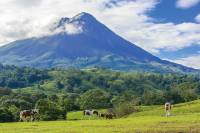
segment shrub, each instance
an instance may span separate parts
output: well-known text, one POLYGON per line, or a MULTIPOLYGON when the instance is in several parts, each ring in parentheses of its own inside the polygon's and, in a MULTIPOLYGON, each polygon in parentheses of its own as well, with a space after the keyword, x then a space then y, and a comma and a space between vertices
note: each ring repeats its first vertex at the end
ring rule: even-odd
POLYGON ((14 120, 15 121, 19 121, 19 116, 20 118, 19 113, 20 115, 20 109, 15 106, 16 105, 12 105, 8 107, 8 110, 12 113, 14 120))
POLYGON ((4 108, 0 108, 0 122, 10 122, 14 121, 14 117, 10 111, 8 109, 4 108))
POLYGON ((0 96, 9 95, 13 92, 9 89, 7 88, 4 88, 0 87, 0 96))
POLYGON ((123 102, 125 103, 119 103, 115 105, 114 106, 114 113, 115 113, 117 117, 121 117, 126 116, 135 112, 138 112, 139 110, 133 103, 127 102, 123 102))
POLYGON ((51 108, 51 109, 45 111, 43 115, 42 114, 41 119, 46 121, 53 120, 57 120, 66 119, 66 112, 63 110, 55 108, 51 108))
POLYGON ((43 99, 45 100, 41 100, 37 101, 36 106, 36 108, 40 110, 40 118, 43 120, 55 120, 62 119, 66 119, 66 111, 59 106, 55 103, 47 99, 43 99))
POLYGON ((100 89, 93 89, 91 90, 90 90, 86 92, 82 95, 79 103, 80 103, 81 110, 82 109, 97 109, 110 107, 109 106, 110 103, 109 102, 110 99, 108 98, 110 98, 108 93, 100 89))

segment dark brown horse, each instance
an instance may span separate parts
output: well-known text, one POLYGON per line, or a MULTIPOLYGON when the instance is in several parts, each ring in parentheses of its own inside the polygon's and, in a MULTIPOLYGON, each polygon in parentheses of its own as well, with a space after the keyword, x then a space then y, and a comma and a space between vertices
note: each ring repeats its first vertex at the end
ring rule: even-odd
POLYGON ((105 115, 106 119, 113 119, 114 114, 110 113, 106 113, 106 117, 105 115))
POLYGON ((106 114, 104 113, 99 113, 99 117, 105 118, 106 114))
POLYGON ((117 116, 113 113, 100 113, 99 116, 100 117, 108 119, 112 119, 117 116))

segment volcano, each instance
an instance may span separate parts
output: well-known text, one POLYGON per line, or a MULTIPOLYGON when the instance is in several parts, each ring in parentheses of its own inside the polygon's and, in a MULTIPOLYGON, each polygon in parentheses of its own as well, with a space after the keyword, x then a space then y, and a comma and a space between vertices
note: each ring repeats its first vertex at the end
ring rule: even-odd
POLYGON ((143 49, 132 43, 124 39, 116 34, 90 14, 83 12, 71 18, 62 18, 51 28, 52 34, 46 36, 34 38, 30 38, 16 41, 0 47, 0 63, 5 64, 20 66, 26 66, 40 68, 53 68, 57 67, 62 68, 68 68, 72 67, 77 68, 91 68, 96 66, 101 67, 117 70, 147 71, 156 72, 197 72, 198 70, 163 60, 151 54, 143 49))

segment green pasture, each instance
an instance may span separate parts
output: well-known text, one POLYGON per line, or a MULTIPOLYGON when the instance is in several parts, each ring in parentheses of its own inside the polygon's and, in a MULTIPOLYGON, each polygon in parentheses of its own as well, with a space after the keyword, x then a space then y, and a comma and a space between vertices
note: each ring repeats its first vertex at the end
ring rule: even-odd
MULTIPOLYGON (((110 120, 100 119, 97 117, 88 118, 90 117, 83 117, 81 111, 68 113, 67 119, 69 120, 65 121, 34 122, 30 123, 23 122, 11 123, 0 123, 0 133, 200 133, 200 100, 182 104, 174 105, 172 115, 173 116, 167 117, 164 116, 164 110, 163 106, 143 106, 139 107, 141 111, 130 115, 123 118, 110 120)), ((104 110, 100 110, 101 112, 106 111, 104 110)))

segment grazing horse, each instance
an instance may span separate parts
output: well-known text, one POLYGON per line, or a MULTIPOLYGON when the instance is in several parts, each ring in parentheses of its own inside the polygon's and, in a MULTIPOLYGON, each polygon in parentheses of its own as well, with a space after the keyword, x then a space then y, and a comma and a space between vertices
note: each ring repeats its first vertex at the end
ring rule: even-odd
POLYGON ((166 104, 165 102, 165 109, 166 115, 167 117, 171 115, 171 111, 172 107, 171 103, 167 102, 166 104))
POLYGON ((97 117, 99 114, 99 112, 95 110, 93 110, 93 115, 94 113, 97 117))
POLYGON ((107 118, 105 119, 114 119, 112 118, 117 116, 116 115, 112 113, 106 113, 105 117, 107 118))
POLYGON ((40 120, 39 119, 39 110, 37 109, 34 109, 30 110, 26 110, 20 111, 20 120, 18 121, 27 121, 27 117, 28 119, 29 117, 30 121, 34 121, 36 119, 40 120))
POLYGON ((113 113, 100 113, 99 116, 100 117, 108 119, 114 119, 112 118, 117 116, 113 113))
POLYGON ((38 120, 38 122, 40 118, 39 117, 39 109, 32 109, 32 116, 33 120, 32 118, 33 121, 38 120))
POLYGON ((83 112, 83 116, 90 116, 94 115, 98 116, 99 115, 98 111, 94 110, 84 110, 83 112))
POLYGON ((105 118, 106 114, 107 113, 99 113, 99 117, 105 118))

